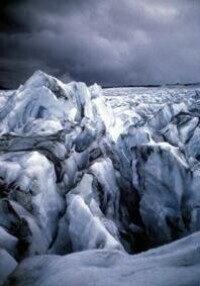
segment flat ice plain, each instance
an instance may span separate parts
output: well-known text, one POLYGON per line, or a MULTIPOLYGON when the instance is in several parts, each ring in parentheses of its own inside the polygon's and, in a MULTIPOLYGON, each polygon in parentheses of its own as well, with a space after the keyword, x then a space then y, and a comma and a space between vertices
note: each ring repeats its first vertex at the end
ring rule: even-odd
POLYGON ((0 285, 11 286, 112 286, 200 286, 200 86, 181 86, 150 88, 117 88, 103 89, 96 84, 88 87, 83 83, 74 82, 66 84, 38 70, 27 82, 15 91, 0 91, 0 285))

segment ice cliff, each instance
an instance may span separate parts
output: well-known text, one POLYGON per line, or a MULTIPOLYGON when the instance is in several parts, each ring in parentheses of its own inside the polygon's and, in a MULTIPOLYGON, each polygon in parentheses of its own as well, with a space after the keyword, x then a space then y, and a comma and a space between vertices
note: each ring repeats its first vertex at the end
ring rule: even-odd
POLYGON ((182 97, 174 97, 163 90, 160 97, 153 94, 149 97, 143 94, 139 99, 133 95, 125 102, 125 98, 114 94, 114 88, 107 96, 98 84, 88 87, 83 83, 72 82, 66 85, 54 78, 38 70, 23 86, 8 95, 2 93, 0 97, 0 284, 24 286, 67 285, 73 286, 148 285, 200 286, 200 189, 200 110, 198 106, 200 95, 199 90, 193 90, 191 95, 187 93, 182 97), (155 102, 148 102, 149 98, 154 98, 155 102))

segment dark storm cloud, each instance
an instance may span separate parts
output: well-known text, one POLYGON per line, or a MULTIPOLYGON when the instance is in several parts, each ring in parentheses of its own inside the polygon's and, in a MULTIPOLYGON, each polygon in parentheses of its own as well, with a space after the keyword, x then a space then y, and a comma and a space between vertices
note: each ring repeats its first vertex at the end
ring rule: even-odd
POLYGON ((1 2, 0 23, 0 85, 15 86, 22 82, 37 69, 41 69, 67 81, 72 79, 85 81, 89 84, 95 82, 106 85, 149 84, 172 82, 191 82, 200 81, 200 16, 200 0, 139 0, 109 0, 60 0, 56 1, 46 0, 21 0, 15 1, 7 0, 1 2))

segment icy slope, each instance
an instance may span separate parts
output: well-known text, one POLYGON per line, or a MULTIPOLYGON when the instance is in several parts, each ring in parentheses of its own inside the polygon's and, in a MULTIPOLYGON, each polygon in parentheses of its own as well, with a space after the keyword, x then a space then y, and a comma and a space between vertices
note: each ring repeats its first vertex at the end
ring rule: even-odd
POLYGON ((200 264, 200 254, 199 245, 200 233, 198 233, 171 245, 164 247, 138 255, 133 256, 125 254, 121 252, 112 250, 93 250, 75 253, 70 255, 62 256, 41 256, 27 259, 22 262, 15 272, 7 285, 16 285, 23 286, 27 285, 36 286, 53 286, 57 285, 61 286, 70 285, 80 286, 84 285, 91 286, 113 285, 120 286, 172 286, 198 286, 200 281, 200 276, 199 272, 200 264))
POLYGON ((2 283, 19 262, 20 264, 6 285, 65 285, 60 282, 65 280, 68 285, 94 285, 92 281, 98 285, 118 285, 198 285, 200 278, 198 271, 200 259, 199 245, 200 217, 200 197, 199 193, 200 173, 200 137, 199 108, 200 92, 197 88, 161 89, 111 89, 103 91, 99 86, 95 85, 88 88, 84 83, 73 82, 66 85, 54 78, 38 71, 22 86, 12 93, 1 93, 0 123, 0 238, 1 256, 5 263, 0 265, 0 274, 2 283), (132 255, 167 243, 171 244, 143 254, 132 255))

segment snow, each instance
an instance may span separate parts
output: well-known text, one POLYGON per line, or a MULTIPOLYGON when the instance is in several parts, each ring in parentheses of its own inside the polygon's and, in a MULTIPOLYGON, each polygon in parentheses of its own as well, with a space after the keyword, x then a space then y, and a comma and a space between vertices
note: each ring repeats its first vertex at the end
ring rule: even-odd
POLYGON ((199 249, 199 238, 200 232, 189 237, 169 245, 134 256, 129 255, 119 251, 113 250, 95 250, 79 252, 70 255, 62 256, 41 256, 25 260, 18 267, 7 285, 12 285, 13 281, 19 286, 36 286, 72 285, 85 285, 90 286, 94 285, 99 286, 105 285, 107 286, 112 285, 139 286, 150 285, 159 286, 161 285, 166 286, 177 285, 175 286, 192 285, 198 285, 200 280, 199 271, 200 264, 199 249))
POLYGON ((6 285, 82 285, 135 285, 139 286, 146 285, 198 285, 200 281, 199 271, 200 261, 199 243, 200 229, 200 197, 199 193, 200 175, 200 156, 199 87, 149 88, 123 88, 103 89, 96 84, 90 87, 83 83, 73 82, 66 84, 38 70, 18 91, 0 93, 0 243, 2 260, 0 260, 0 281, 8 280, 6 285), (18 263, 19 265, 9 279, 7 279, 18 263))
POLYGON ((9 254, 5 249, 0 248, 0 281, 0 285, 3 285, 4 281, 5 283, 8 276, 9 276, 16 267, 17 265, 17 263, 14 258, 10 255, 9 254))
POLYGON ((11 254, 9 255, 15 255, 15 251, 18 241, 18 239, 10 234, 2 227, 0 227, 0 247, 3 248, 11 254))

